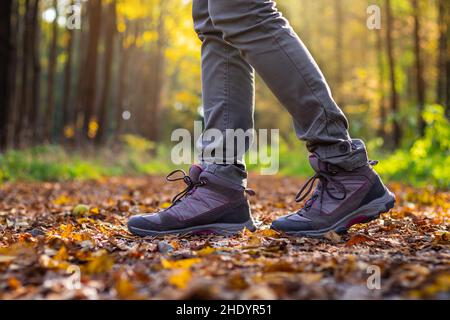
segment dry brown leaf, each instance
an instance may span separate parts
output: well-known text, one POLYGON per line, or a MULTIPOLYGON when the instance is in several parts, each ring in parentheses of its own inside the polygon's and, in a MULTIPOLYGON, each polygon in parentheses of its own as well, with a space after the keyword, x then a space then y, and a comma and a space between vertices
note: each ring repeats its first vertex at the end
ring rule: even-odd
POLYGON ((349 247, 362 244, 366 244, 368 242, 376 242, 375 239, 372 238, 362 234, 358 234, 354 235, 347 241, 346 246, 349 247))
POLYGON ((325 239, 329 240, 333 243, 340 243, 342 241, 342 237, 340 235, 333 231, 327 232, 324 236, 325 239))

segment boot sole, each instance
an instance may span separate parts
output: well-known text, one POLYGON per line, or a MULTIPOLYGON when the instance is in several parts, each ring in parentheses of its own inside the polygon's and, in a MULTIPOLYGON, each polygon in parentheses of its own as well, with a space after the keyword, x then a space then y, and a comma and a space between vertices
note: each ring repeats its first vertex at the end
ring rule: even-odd
POLYGON ((129 225, 129 231, 134 234, 143 237, 149 236, 150 237, 155 237, 171 235, 187 236, 188 235, 203 235, 212 234, 226 236, 232 236, 242 232, 245 228, 252 232, 257 231, 252 218, 246 222, 241 224, 227 224, 221 223, 205 225, 191 227, 182 229, 166 231, 156 231, 140 229, 129 225))
POLYGON ((333 231, 339 234, 344 234, 354 225, 367 223, 377 219, 381 216, 381 214, 389 212, 395 205, 396 199, 394 194, 387 190, 385 195, 365 205, 360 208, 329 227, 317 230, 289 232, 284 233, 291 236, 304 237, 320 238, 329 232, 333 231))

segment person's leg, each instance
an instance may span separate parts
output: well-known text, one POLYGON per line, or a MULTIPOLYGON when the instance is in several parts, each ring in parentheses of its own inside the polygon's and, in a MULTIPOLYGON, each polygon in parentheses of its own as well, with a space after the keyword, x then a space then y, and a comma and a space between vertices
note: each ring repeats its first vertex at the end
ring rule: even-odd
POLYGON ((330 231, 343 232, 356 223, 369 221, 394 207, 395 197, 383 184, 369 162, 364 144, 361 140, 352 140, 348 134, 348 121, 333 99, 323 75, 309 52, 289 24, 277 10, 274 2, 269 0, 209 0, 209 10, 214 26, 223 32, 225 40, 240 50, 243 58, 249 62, 261 76, 281 102, 292 115, 298 137, 307 142, 307 147, 311 153, 310 162, 317 174, 302 189, 297 198, 298 202, 304 200, 312 190, 314 180, 320 180, 318 186, 303 208, 294 214, 290 214, 273 222, 272 228, 294 235, 321 236, 330 231))
MULTIPOLYGON (((242 157, 245 150, 237 150, 231 156, 231 164, 222 164, 225 160, 212 151, 219 146, 216 142, 208 143, 205 138, 202 142, 202 164, 192 166, 188 175, 181 171, 170 174, 167 180, 172 181, 183 180, 188 187, 174 199, 172 207, 154 214, 135 215, 128 222, 128 228, 134 234, 141 236, 152 236, 210 232, 228 235, 238 233, 244 229, 255 230, 248 200, 245 193, 246 171, 242 157)), ((203 99, 206 130, 215 129, 224 135, 227 129, 240 129, 245 130, 253 128, 254 85, 254 72, 252 67, 240 57, 240 52, 223 40, 223 34, 214 28, 208 12, 208 0, 193 0, 193 13, 195 28, 202 42, 202 65, 203 99)))
POLYGON ((333 163, 337 163, 349 170, 363 165, 368 161, 364 145, 360 140, 352 141, 347 131, 348 125, 347 120, 333 99, 329 88, 319 68, 309 52, 289 24, 277 10, 273 1, 261 0, 229 0, 225 1, 209 0, 209 11, 215 27, 223 32, 225 40, 240 50, 243 56, 256 70, 281 102, 292 115, 298 137, 306 142, 309 150, 316 153, 321 159, 333 163))
MULTIPOLYGON (((254 70, 242 57, 239 50, 224 41, 222 32, 216 29, 213 24, 209 13, 207 0, 193 0, 193 9, 194 27, 202 43, 202 78, 203 106, 205 125, 205 132, 213 129, 219 130, 224 138, 226 137, 226 129, 238 129, 246 131, 252 129, 254 125, 253 115, 254 111, 254 70)), ((216 152, 220 147, 220 143, 226 144, 226 138, 221 142, 217 141, 209 142, 203 139, 201 143, 201 160, 207 170, 232 182, 245 186, 247 177, 243 155, 248 148, 248 144, 244 144, 244 150, 233 150, 233 159, 226 159, 227 150, 223 148, 221 157, 216 152)))

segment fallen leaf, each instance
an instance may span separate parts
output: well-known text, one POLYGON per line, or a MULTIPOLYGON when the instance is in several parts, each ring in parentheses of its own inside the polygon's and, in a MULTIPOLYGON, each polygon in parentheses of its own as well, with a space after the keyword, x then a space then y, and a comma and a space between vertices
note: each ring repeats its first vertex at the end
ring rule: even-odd
POLYGON ((253 236, 250 236, 247 242, 247 247, 250 248, 256 248, 261 247, 262 243, 262 241, 261 237, 256 235, 251 235, 253 236))
POLYGON ((94 254, 90 259, 89 263, 88 264, 84 266, 83 270, 89 274, 95 274, 108 272, 112 267, 114 263, 114 262, 113 258, 109 256, 107 252, 103 250, 100 251, 95 253, 94 254))
POLYGON ((190 282, 192 278, 192 272, 188 269, 183 269, 185 270, 180 270, 169 276, 169 283, 181 289, 185 289, 188 285, 190 282))
POLYGON ((364 244, 368 242, 375 242, 375 240, 374 239, 363 234, 358 234, 354 235, 347 241, 346 246, 349 247, 357 245, 364 244))
POLYGON ((240 273, 234 273, 228 280, 228 287, 234 290, 241 290, 246 289, 250 286, 240 273))
POLYGON ((201 258, 194 258, 186 259, 171 261, 163 258, 162 260, 161 258, 161 263, 164 269, 187 269, 196 264, 201 262, 201 258))
POLYGON ((15 277, 10 277, 8 280, 8 287, 13 290, 17 290, 17 289, 22 287, 22 283, 15 277))
POLYGON ((55 256, 52 258, 59 261, 63 261, 67 260, 69 256, 68 257, 68 252, 65 246, 62 246, 55 256))
POLYGON ((265 264, 264 268, 264 272, 294 272, 298 270, 296 268, 292 263, 282 260, 281 261, 271 262, 265 264))
POLYGON ((172 203, 168 202, 164 202, 161 206, 162 209, 166 209, 172 206, 172 203))
POLYGON ((90 214, 93 215, 97 215, 101 212, 100 211, 98 207, 93 207, 95 208, 91 208, 89 211, 90 214))
POLYGON ((446 231, 440 231, 442 230, 435 232, 434 235, 435 239, 435 243, 440 244, 450 244, 450 232, 446 231))
POLYGON ((327 232, 324 236, 325 239, 329 240, 333 243, 340 243, 342 241, 342 237, 335 232, 333 231, 327 232))
POLYGON ((72 201, 73 200, 65 195, 62 195, 60 196, 54 200, 53 199, 53 204, 59 206, 65 205, 71 203, 72 201))
POLYGON ((204 248, 197 251, 196 253, 200 256, 204 256, 209 255, 217 251, 217 249, 210 246, 208 246, 204 248))
POLYGON ((119 276, 115 284, 115 289, 119 298, 122 299, 136 299, 137 297, 136 289, 134 285, 129 281, 129 279, 123 276, 119 276))
POLYGON ((258 234, 264 237, 278 238, 280 235, 280 233, 272 229, 264 229, 256 232, 258 234))

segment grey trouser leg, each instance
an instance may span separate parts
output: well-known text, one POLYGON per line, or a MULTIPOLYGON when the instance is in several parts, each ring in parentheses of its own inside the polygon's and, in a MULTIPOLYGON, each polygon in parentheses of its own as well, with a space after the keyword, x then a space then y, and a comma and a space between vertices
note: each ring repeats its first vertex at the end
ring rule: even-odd
POLYGON ((338 165, 348 171, 367 164, 367 155, 364 144, 361 140, 352 140, 348 133, 348 123, 343 113, 332 98, 330 90, 322 73, 309 52, 287 21, 277 10, 274 2, 269 0, 194 0, 194 17, 196 29, 203 41, 203 85, 206 127, 222 128, 248 128, 252 126, 252 115, 254 84, 250 65, 257 71, 280 101, 292 115, 298 139, 306 141, 309 151, 315 153, 321 160, 338 165), (230 90, 231 83, 235 83, 237 92, 230 90), (214 32, 210 33, 207 26, 211 26, 214 32))
MULTIPOLYGON (((214 27, 209 13, 207 0, 193 0, 193 7, 194 27, 202 43, 202 73, 203 95, 203 109, 205 121, 205 130, 218 129, 225 137, 227 129, 241 129, 245 131, 254 128, 254 70, 242 57, 240 51, 223 40, 223 33, 214 27)), ((200 144, 202 165, 209 171, 230 181, 245 186, 247 175, 244 160, 241 151, 241 156, 235 154, 234 165, 226 165, 221 163, 231 163, 224 158, 226 154, 225 149, 222 157, 215 155, 214 151, 218 144, 207 140, 204 136, 200 144)))

